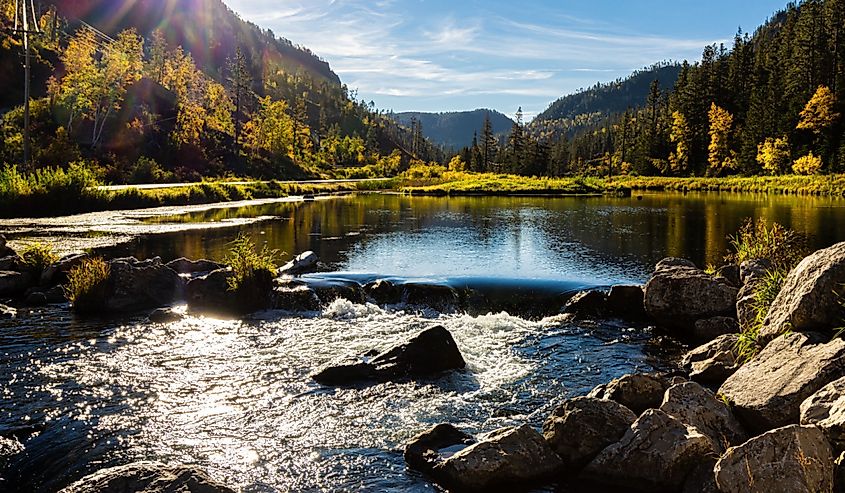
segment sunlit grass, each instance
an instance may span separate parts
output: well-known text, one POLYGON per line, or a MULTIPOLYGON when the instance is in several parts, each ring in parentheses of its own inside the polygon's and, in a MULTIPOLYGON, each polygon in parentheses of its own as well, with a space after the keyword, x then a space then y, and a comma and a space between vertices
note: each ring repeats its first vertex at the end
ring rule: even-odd
POLYGON ((232 243, 230 249, 225 259, 225 263, 231 267, 233 275, 228 280, 229 290, 235 292, 254 286, 268 277, 272 279, 277 268, 278 251, 269 249, 266 244, 259 251, 251 239, 244 234, 240 234, 232 243))
POLYGON ((20 252, 20 256, 24 264, 29 268, 38 272, 42 271, 48 266, 59 260, 59 257, 55 254, 52 246, 48 244, 38 243, 34 243, 27 246, 20 252))
POLYGON ((84 261, 79 265, 70 270, 68 274, 68 282, 64 287, 66 297, 72 304, 74 310, 78 313, 88 313, 95 312, 102 308, 100 304, 107 295, 108 281, 110 274, 110 265, 101 258, 92 258, 84 261))

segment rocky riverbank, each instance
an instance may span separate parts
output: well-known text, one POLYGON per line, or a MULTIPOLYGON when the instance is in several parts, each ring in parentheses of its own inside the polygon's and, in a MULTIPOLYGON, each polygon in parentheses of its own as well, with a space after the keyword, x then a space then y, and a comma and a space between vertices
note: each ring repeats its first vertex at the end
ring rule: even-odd
MULTIPOLYGON (((661 261, 645 286, 619 286, 546 300, 543 311, 566 312, 579 319, 617 318, 655 327, 693 345, 676 372, 664 374, 632 374, 599 386, 587 395, 566 400, 550 413, 540 430, 526 424, 475 436, 448 422, 423 432, 404 447, 407 464, 451 491, 511 491, 552 484, 604 491, 740 492, 745 491, 842 491, 845 454, 845 342, 835 336, 844 319, 836 288, 845 283, 845 243, 810 255, 790 273, 760 332, 758 354, 748 362, 738 355, 739 332, 750 322, 750 301, 768 265, 765 259, 726 266, 713 275, 680 258, 661 261)), ((306 253, 241 294, 230 289, 231 268, 214 262, 179 259, 169 262, 128 258, 109 260, 106 285, 84 309, 69 304, 63 295, 69 272, 88 258, 73 255, 40 269, 32 268, 3 243, 0 254, 0 297, 11 300, 0 312, 14 318, 16 308, 59 302, 82 314, 149 313, 151 323, 169 323, 183 316, 170 306, 186 303, 189 311, 238 317, 257 310, 315 311, 340 297, 354 302, 464 310, 469 304, 486 302, 480 294, 446 285, 404 284, 382 279, 370 282, 308 281, 296 276, 322 268, 316 256, 306 253)), ((407 381, 451 371, 468 371, 458 345, 445 328, 432 326, 391 349, 380 348, 313 372, 314 381, 327 386, 359 386, 382 381, 407 381)), ((230 491, 194 469, 142 463, 101 471, 75 484, 70 491, 142 491, 148 485, 184 484, 187 491, 230 491)), ((6 437, 0 444, 0 460, 21 453, 21 437, 6 437)))

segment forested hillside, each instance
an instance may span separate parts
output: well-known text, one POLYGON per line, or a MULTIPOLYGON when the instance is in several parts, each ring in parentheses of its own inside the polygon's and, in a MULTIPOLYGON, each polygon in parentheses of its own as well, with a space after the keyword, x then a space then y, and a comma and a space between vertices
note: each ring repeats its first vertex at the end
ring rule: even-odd
MULTIPOLYGON (((534 132, 517 126, 504 147, 497 146, 495 140, 483 132, 478 145, 464 150, 460 156, 470 169, 489 171, 502 169, 524 174, 627 174, 681 176, 709 176, 845 172, 845 136, 842 116, 845 111, 845 0, 807 0, 800 3, 791 3, 752 34, 737 33, 731 46, 715 45, 705 47, 700 61, 681 65, 674 88, 653 77, 644 105, 590 121, 586 128, 569 137, 565 132, 534 132)), ((566 98, 551 108, 561 108, 566 98)))
POLYGON ((436 144, 451 149, 457 149, 471 145, 474 137, 482 127, 485 117, 489 113, 494 134, 502 138, 510 131, 514 122, 507 116, 495 110, 479 109, 471 111, 435 113, 409 112, 398 113, 393 115, 400 124, 411 129, 416 125, 421 125, 423 135, 436 144))
MULTIPOLYGON (((404 128, 342 85, 327 63, 308 51, 240 19, 219 0, 73 0, 43 6, 37 17, 42 34, 33 36, 33 158, 28 167, 63 167, 74 161, 84 161, 110 182, 197 179, 204 176, 239 175, 274 178, 371 176, 395 173, 412 159, 437 159, 436 149, 421 136, 404 128)), ((0 134, 0 163, 22 164, 23 131, 21 42, 9 29, 14 25, 14 0, 0 0, 0 62, 5 93, 0 99, 0 112, 5 107, 0 134)))

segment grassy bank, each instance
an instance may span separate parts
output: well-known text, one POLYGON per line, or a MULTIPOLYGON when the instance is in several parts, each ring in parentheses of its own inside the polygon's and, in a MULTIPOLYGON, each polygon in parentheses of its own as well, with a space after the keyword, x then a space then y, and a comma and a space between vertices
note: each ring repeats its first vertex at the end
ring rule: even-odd
POLYGON ((775 176, 707 178, 637 177, 621 176, 608 178, 582 177, 559 178, 527 177, 503 174, 486 174, 446 171, 437 167, 428 167, 428 169, 413 169, 403 174, 398 184, 400 190, 410 194, 429 195, 528 195, 535 194, 568 195, 612 193, 623 191, 648 191, 717 192, 757 193, 845 197, 845 174, 812 176, 775 176))
POLYGON ((97 189, 100 183, 89 169, 81 166, 72 166, 67 170, 43 169, 31 174, 23 174, 13 167, 0 169, 0 217, 41 217, 110 210, 124 210, 168 206, 192 205, 257 199, 280 198, 296 195, 380 189, 393 186, 393 182, 369 182, 314 184, 292 184, 273 181, 261 183, 235 184, 220 182, 208 182, 179 187, 142 190, 135 188, 112 191, 97 189))

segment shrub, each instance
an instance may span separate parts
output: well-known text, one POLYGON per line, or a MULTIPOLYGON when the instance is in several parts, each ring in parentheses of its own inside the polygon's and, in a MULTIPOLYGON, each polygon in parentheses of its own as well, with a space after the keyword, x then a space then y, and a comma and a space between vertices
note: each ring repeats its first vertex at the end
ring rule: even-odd
POLYGON ((233 274, 228 281, 230 291, 238 291, 249 285, 254 284, 257 278, 267 271, 272 276, 277 268, 276 259, 279 251, 270 249, 265 245, 259 252, 249 237, 241 233, 233 242, 229 252, 226 257, 225 262, 231 267, 233 274))
POLYGON ((749 217, 736 235, 729 237, 730 243, 734 251, 726 257, 726 261, 739 264, 749 260, 767 259, 772 262, 774 269, 785 274, 801 261, 807 254, 806 240, 800 234, 777 223, 772 223, 770 228, 764 219, 756 223, 749 217))
POLYGON ((814 175, 818 173, 822 167, 822 161, 820 157, 814 156, 812 152, 807 155, 796 160, 793 164, 793 170, 796 174, 803 175, 814 175))
POLYGON ((67 299, 71 301, 74 311, 81 313, 91 313, 99 310, 108 293, 108 282, 110 275, 110 265, 101 258, 86 259, 79 265, 70 270, 68 274, 68 282, 64 288, 67 299))
POLYGON ((29 268, 38 272, 42 271, 48 266, 59 260, 59 257, 55 254, 51 245, 40 243, 33 243, 24 248, 20 255, 25 265, 29 268))

